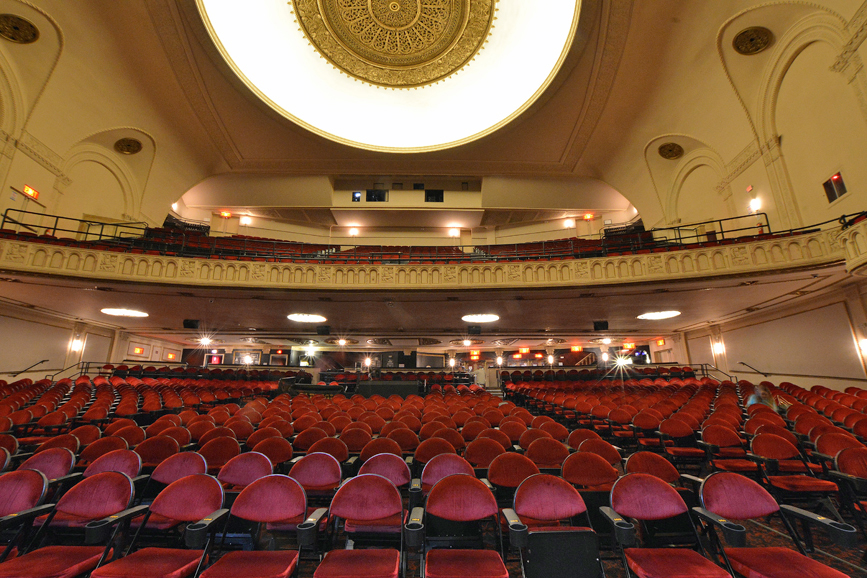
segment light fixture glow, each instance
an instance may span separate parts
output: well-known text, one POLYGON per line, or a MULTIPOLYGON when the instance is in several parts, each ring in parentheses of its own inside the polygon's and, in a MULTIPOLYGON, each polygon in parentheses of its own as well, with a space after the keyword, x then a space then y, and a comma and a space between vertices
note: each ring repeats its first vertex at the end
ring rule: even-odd
POLYGON ((349 229, 349 234, 351 237, 355 237, 358 236, 359 232, 359 229, 355 227, 353 227, 349 229))
POLYGON ((221 211, 219 216, 226 219, 231 218, 232 215, 231 212, 225 211, 221 211))
POLYGON ((319 323, 327 321, 326 317, 316 314, 311 314, 295 313, 287 316, 287 318, 293 321, 303 323, 319 323))
POLYGON ((859 342, 859 346, 862 354, 867 355, 867 339, 861 339, 859 342))
POLYGON ((609 338, 604 338, 603 340, 602 338, 602 343, 607 345, 610 344, 611 344, 612 340, 609 338))
POLYGON ((345 346, 347 342, 345 339, 339 339, 338 341, 338 345, 341 346, 345 346))
POLYGON ((659 346, 664 346, 665 344, 665 339, 659 339, 657 340, 656 341, 656 345, 659 346))
POLYGON ((574 228, 575 226, 575 220, 570 218, 571 219, 568 219, 564 220, 563 224, 564 228, 574 228))
POLYGON ((626 350, 630 350, 635 349, 635 343, 629 342, 624 342, 622 345, 622 349, 626 350))
POLYGON ((454 368, 456 364, 456 362, 455 358, 450 358, 449 361, 449 366, 452 368, 454 368))
POLYGON ((248 355, 244 355, 242 359, 243 364, 248 365, 252 364, 253 360, 252 356, 248 355))
POLYGON ((603 362, 608 362, 609 358, 609 354, 607 352, 603 352, 605 353, 602 353, 601 358, 603 362))
POLYGON ((346 144, 373 150, 397 152, 419 152, 455 146, 489 134, 531 106, 556 77, 576 36, 581 3, 575 0, 547 0, 543 11, 533 2, 510 2, 497 8, 495 27, 470 65, 441 81, 416 90, 383 90, 342 73, 310 46, 292 11, 283 2, 247 2, 240 11, 237 3, 220 0, 200 0, 195 4, 216 47, 241 81, 280 114, 321 136, 346 144), (389 130, 382 130, 382 118, 389 118, 389 130), (256 30, 255 39, 247 31, 256 30))
POLYGON ((496 362, 498 366, 502 366, 503 362, 503 358, 502 356, 498 356, 496 359, 496 362))
POLYGON ((218 350, 216 349, 212 349, 211 352, 213 354, 217 354, 218 350))
POLYGON ((464 344, 462 345, 469 347, 471 344, 472 346, 472 341, 468 339, 464 339, 462 343, 464 344))
POLYGON ((370 367, 372 362, 371 357, 370 359, 369 357, 364 359, 364 363, 365 367, 370 367))
POLYGON ((252 224, 252 218, 248 216, 242 216, 240 219, 240 224, 246 226, 252 224))
POLYGON ((453 238, 456 238, 460 236, 460 230, 456 228, 450 228, 448 232, 449 236, 453 238))
POLYGON ((203 337, 199 339, 199 343, 202 345, 206 346, 211 344, 212 343, 212 339, 208 337, 203 337))
POLYGON ((172 210, 176 212, 178 208, 178 204, 176 203, 172 203, 171 206, 172 210))
POLYGON ((463 321, 471 323, 487 323, 494 322, 499 320, 499 316, 495 314, 469 314, 463 316, 462 319, 463 321))
POLYGON ((754 213, 758 212, 761 209, 762 205, 761 199, 757 198, 752 198, 749 202, 749 207, 751 212, 754 213))
POLYGON ((637 316, 638 319, 647 320, 662 320, 672 318, 681 315, 680 311, 671 310, 667 311, 649 312, 637 316))
POLYGON ((714 342, 713 345, 713 353, 717 355, 722 355, 725 351, 725 347, 723 343, 721 342, 714 342))
POLYGON ((71 351, 77 352, 82 350, 83 346, 83 342, 80 338, 76 338, 71 342, 70 347, 71 351))
POLYGON ((589 221, 593 219, 594 217, 595 216, 591 213, 587 213, 583 215, 584 220, 589 221))
POLYGON ((554 361, 554 356, 552 355, 548 355, 548 359, 547 357, 548 363, 549 365, 553 365, 554 361))
POLYGON ((583 351, 583 347, 581 346, 571 346, 571 351, 574 352, 581 352, 583 351))
POLYGON ((633 364, 633 360, 627 357, 617 357, 615 360, 615 364, 619 367, 624 367, 624 366, 633 364))
POLYGON ((149 317, 148 313, 140 311, 128 309, 118 308, 102 308, 101 313, 114 316, 142 318, 149 317))

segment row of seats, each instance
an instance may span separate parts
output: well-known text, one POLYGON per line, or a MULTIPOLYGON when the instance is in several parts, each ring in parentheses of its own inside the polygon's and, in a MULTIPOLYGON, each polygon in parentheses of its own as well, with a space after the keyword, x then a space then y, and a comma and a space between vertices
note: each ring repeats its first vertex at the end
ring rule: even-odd
MULTIPOLYGON (((726 537, 744 530, 727 526, 723 518, 739 519, 772 515, 814 521, 850 540, 851 532, 795 508, 781 507, 761 486, 736 473, 725 472, 708 477, 700 489, 707 513, 689 509, 696 499, 667 485, 690 479, 671 464, 664 433, 656 434, 660 444, 633 453, 624 463, 617 447, 602 438, 614 439, 615 424, 602 425, 593 421, 570 432, 561 421, 483 394, 396 398, 277 396, 273 400, 257 399, 242 407, 226 403, 201 414, 191 410, 164 416, 151 425, 154 440, 173 427, 204 430, 198 441, 211 432, 212 441, 245 439, 249 448, 253 436, 270 428, 279 433, 265 439, 291 440, 298 457, 288 464, 290 478, 272 475, 266 466, 257 480, 224 478, 222 492, 240 490, 229 512, 186 514, 185 521, 202 520, 203 535, 215 535, 232 515, 267 525, 269 530, 306 533, 297 545, 326 553, 315 576, 357 575, 359 565, 376 569, 371 575, 398 576, 410 551, 417 551, 424 575, 508 576, 502 558, 517 547, 526 576, 554 576, 558 563, 584 552, 581 565, 601 570, 599 548, 611 537, 611 550, 641 576, 729 575, 694 551, 685 549, 673 557, 652 538, 661 517, 680 517, 695 540, 684 544, 701 550, 693 523, 699 523, 704 534, 716 526, 726 537), (290 479, 303 488, 306 500, 293 499, 293 516, 271 504, 263 493, 265 485, 291 486, 290 479), (561 556, 532 556, 531 543, 536 552, 553 539, 591 546, 564 549, 560 541, 554 548, 561 556), (532 450, 535 446, 566 447, 564 459, 546 463, 532 450), (477 525, 457 542, 451 523, 470 524, 483 520, 500 520, 496 525, 477 525), (396 437, 412 440, 407 431, 416 436, 416 451, 386 451, 396 437), (355 437, 366 440, 357 456, 335 455, 355 437), (481 535, 487 527, 487 539, 510 535, 495 550, 470 548, 487 542, 481 535), (492 459, 473 463, 476 448, 494 445, 492 459), (731 502, 730 495, 746 496, 747 512, 731 502), (261 518, 245 517, 244 508, 257 508, 261 518), (573 468, 577 475, 596 475, 596 480, 571 479, 573 468), (345 537, 352 540, 352 550, 338 548, 345 537), (649 548, 631 548, 632 541, 644 541, 649 548), (603 477, 613 469, 615 478, 607 483, 603 477), (361 456, 366 446, 375 442, 380 444, 361 456), (358 545, 387 546, 390 537, 392 547, 362 548, 358 545), (667 483, 662 476, 678 476, 667 483)), ((129 546, 127 556, 112 560, 88 559, 101 567, 92 575, 127 576, 134 570, 150 575, 154 564, 183 558, 185 567, 171 569, 181 577, 207 566, 215 540, 204 540, 182 554, 129 546)), ((647 411, 666 402, 685 416, 704 406, 719 418, 743 409, 737 389, 675 387, 634 392, 634 403, 651 396, 647 411)), ((762 571, 769 552, 724 552, 726 569, 762 571)), ((773 554, 786 557, 786 563, 840 576, 793 551, 773 554)), ((245 575, 258 576, 264 557, 251 551, 245 575)), ((178 513, 163 509, 163 500, 156 498, 150 515, 177 520, 178 513)), ((183 477, 174 481, 185 488, 184 506, 190 506, 193 483, 183 477)), ((121 520, 140 518, 145 510, 114 515, 121 520)), ((17 559, 39 562, 39 547, 17 559)), ((218 560, 237 558, 232 551, 218 559, 211 572, 225 571, 218 560)), ((163 460, 162 464, 204 451, 181 452, 163 460)), ((220 476, 233 459, 261 452, 249 451, 231 458, 214 474, 220 476)), ((287 560, 293 552, 277 550, 272 557, 287 560)), ((206 476, 197 472, 197 484, 207 485, 206 476)), ((199 498, 217 509, 226 504, 199 498)), ((74 493, 83 481, 65 493, 61 500, 74 493)), ((291 572, 291 561, 278 572, 291 572)))

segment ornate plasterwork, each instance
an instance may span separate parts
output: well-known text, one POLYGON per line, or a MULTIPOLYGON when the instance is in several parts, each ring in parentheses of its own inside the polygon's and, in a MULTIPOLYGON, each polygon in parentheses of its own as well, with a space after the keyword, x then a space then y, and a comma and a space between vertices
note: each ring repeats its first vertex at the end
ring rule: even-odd
POLYGON ((490 32, 497 0, 291 0, 300 28, 318 52, 342 72, 367 83, 393 88, 414 88, 434 83, 458 71, 468 63, 482 47, 490 32))
POLYGON ((670 281, 774 272, 824 266, 845 261, 849 272, 867 271, 867 224, 866 220, 842 232, 838 229, 732 245, 717 245, 689 250, 572 260, 443 264, 369 265, 241 262, 154 255, 127 254, 19 241, 0 242, 0 268, 10 272, 57 275, 114 281, 219 287, 319 290, 396 289, 407 290, 572 287, 670 281))

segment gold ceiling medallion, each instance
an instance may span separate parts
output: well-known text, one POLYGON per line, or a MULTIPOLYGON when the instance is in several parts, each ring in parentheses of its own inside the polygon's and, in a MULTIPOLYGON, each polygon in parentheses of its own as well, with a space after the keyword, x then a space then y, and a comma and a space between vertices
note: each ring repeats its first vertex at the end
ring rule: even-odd
POLYGON ((132 138, 122 138, 114 143, 114 149, 119 153, 126 155, 131 155, 136 154, 142 150, 143 146, 139 140, 132 138))
POLYGON ((658 151, 661 157, 670 160, 676 160, 682 157, 684 153, 682 146, 676 143, 670 142, 669 143, 665 143, 658 147, 658 151))
POLYGON ((757 26, 748 28, 742 31, 735 36, 733 40, 733 47, 738 54, 747 55, 753 55, 761 52, 770 46, 774 38, 773 34, 769 29, 757 26))
POLYGON ((297 21, 309 41, 321 55, 342 72, 365 83, 392 88, 413 88, 432 84, 454 74, 469 63, 483 46, 491 30, 497 0, 291 0, 297 21))
POLYGON ((0 37, 15 43, 24 44, 29 44, 35 42, 39 37, 39 31, 34 24, 19 16, 11 14, 0 14, 0 37))

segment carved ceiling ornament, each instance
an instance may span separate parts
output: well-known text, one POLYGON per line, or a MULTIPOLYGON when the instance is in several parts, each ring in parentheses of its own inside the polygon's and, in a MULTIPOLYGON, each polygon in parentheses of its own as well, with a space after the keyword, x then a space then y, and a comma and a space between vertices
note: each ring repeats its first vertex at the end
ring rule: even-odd
POLYGON ((497 0, 291 0, 297 21, 308 40, 321 55, 342 72, 366 83, 391 88, 415 88, 435 83, 457 72, 471 61, 483 46, 491 31, 497 0))

